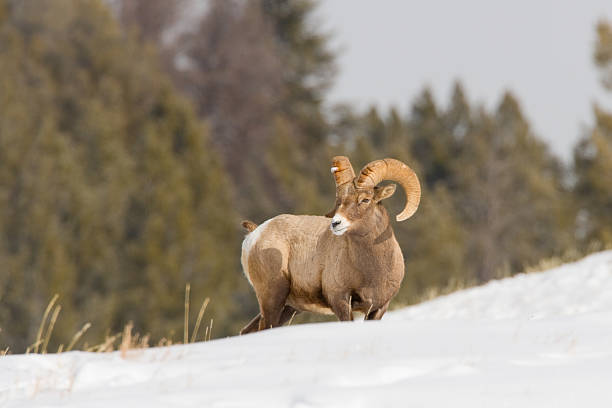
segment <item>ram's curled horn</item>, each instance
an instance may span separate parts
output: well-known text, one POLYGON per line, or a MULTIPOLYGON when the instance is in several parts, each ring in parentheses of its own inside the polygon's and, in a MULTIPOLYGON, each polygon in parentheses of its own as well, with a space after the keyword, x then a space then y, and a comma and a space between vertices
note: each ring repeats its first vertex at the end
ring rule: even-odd
POLYGON ((339 186, 354 180, 355 174, 352 166, 347 156, 335 156, 332 160, 332 164, 331 171, 334 176, 335 180, 336 186, 339 186))
POLYGON ((412 169, 400 161, 386 157, 385 159, 373 161, 367 164, 361 171, 355 183, 356 188, 372 188, 384 180, 389 180, 397 182, 403 187, 406 197, 406 203, 404 208, 401 213, 396 216, 396 221, 402 221, 407 219, 413 215, 416 211, 420 202, 421 190, 418 178, 412 169))

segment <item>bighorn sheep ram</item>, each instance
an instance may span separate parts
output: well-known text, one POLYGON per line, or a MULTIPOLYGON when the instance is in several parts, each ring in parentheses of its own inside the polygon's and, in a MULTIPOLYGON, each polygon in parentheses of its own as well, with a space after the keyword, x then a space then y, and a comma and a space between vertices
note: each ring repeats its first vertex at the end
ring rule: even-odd
POLYGON ((338 156, 333 158, 332 170, 336 185, 336 207, 325 216, 291 215, 279 215, 258 226, 250 221, 244 221, 243 225, 249 232, 243 242, 241 260, 244 272, 255 291, 261 312, 240 332, 243 334, 282 325, 296 313, 306 311, 336 315, 340 321, 353 320, 352 311, 362 311, 368 320, 381 319, 391 299, 398 291, 404 275, 404 262, 401 250, 392 230, 387 212, 380 202, 395 193, 396 185, 376 186, 383 180, 397 181, 406 193, 406 206, 396 218, 400 222, 413 215, 419 205, 421 189, 417 176, 406 164, 394 159, 376 160, 366 165, 356 177, 348 157, 338 156))

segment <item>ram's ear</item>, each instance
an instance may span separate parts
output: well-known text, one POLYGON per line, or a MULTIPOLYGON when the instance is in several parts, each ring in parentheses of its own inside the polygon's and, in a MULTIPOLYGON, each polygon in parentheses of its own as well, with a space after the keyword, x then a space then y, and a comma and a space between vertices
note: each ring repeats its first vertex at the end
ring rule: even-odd
POLYGON ((374 188, 374 202, 378 202, 385 199, 390 197, 395 193, 397 185, 392 183, 381 187, 378 186, 374 188))

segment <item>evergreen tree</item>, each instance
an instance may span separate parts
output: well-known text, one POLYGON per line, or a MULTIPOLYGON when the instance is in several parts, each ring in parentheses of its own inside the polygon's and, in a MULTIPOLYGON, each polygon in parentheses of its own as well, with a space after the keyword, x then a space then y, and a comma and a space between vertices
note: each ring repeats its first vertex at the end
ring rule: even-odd
POLYGON ((470 106, 461 83, 456 82, 452 93, 450 105, 444 114, 442 119, 446 131, 450 133, 450 139, 454 148, 453 155, 461 154, 460 153, 459 149, 464 138, 473 126, 472 114, 472 110, 470 106))
POLYGON ((561 169, 559 163, 548 151, 545 145, 533 136, 515 98, 510 94, 506 94, 494 115, 481 112, 473 129, 463 139, 462 153, 452 173, 456 179, 456 198, 469 235, 468 263, 474 270, 478 281, 485 281, 502 274, 519 272, 526 266, 544 257, 550 257, 563 251, 567 244, 565 238, 567 229, 563 226, 565 211, 561 169))
MULTIPOLYGON (((580 209, 579 226, 579 233, 583 245, 594 244, 612 245, 612 186, 610 182, 612 175, 612 113, 606 111, 600 106, 594 107, 595 125, 591 132, 582 139, 576 147, 574 155, 574 167, 576 174, 575 196, 580 209)), ((597 27, 597 39, 595 53, 595 61, 602 74, 602 83, 607 91, 612 91, 612 26, 607 22, 601 22, 597 27)))
POLYGON ((453 146, 453 141, 444 128, 440 110, 436 105, 435 101, 430 91, 426 89, 417 99, 413 106, 409 122, 412 137, 411 144, 411 150, 413 155, 419 162, 423 170, 422 182, 428 186, 433 188, 438 182, 445 182, 451 175, 450 165, 453 158, 451 154, 453 146))
POLYGON ((435 293, 473 283, 475 279, 471 273, 470 266, 467 262, 467 251, 466 242, 469 237, 469 233, 462 224, 452 196, 444 185, 438 185, 433 191, 426 188, 422 190, 422 199, 419 210, 410 220, 393 226, 404 255, 406 274, 396 301, 400 304, 415 303, 422 300, 431 290, 435 293))

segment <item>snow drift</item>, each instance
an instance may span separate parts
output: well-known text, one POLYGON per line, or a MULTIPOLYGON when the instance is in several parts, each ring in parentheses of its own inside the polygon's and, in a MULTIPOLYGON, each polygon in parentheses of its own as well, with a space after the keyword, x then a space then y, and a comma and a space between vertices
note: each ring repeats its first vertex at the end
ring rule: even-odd
POLYGON ((379 322, 330 323, 285 327, 256 334, 191 345, 130 351, 123 359, 119 353, 99 354, 73 352, 56 355, 19 355, 0 357, 0 405, 10 407, 55 406, 80 407, 136 406, 159 407, 382 407, 386 406, 459 407, 612 407, 612 250, 544 272, 517 276, 459 292, 388 314, 379 322))

